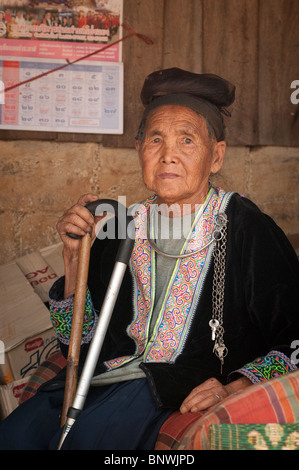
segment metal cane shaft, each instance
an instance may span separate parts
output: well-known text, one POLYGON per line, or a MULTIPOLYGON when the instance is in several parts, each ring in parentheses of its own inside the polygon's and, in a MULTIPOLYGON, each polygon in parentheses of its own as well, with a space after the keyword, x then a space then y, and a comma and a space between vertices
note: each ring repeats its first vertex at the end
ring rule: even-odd
POLYGON ((60 450, 62 445, 77 417, 83 409, 90 385, 91 381, 103 343, 109 324, 111 317, 127 266, 127 263, 115 262, 114 269, 106 293, 93 339, 92 339, 80 378, 75 396, 72 405, 69 409, 69 414, 66 421, 58 448, 60 450))
MULTIPOLYGON (((83 408, 90 385, 108 327, 127 266, 128 265, 135 240, 135 226, 132 217, 127 215, 126 209, 115 201, 111 200, 98 200, 86 206, 94 216, 99 205, 108 204, 116 211, 122 231, 122 239, 116 257, 114 268, 103 303, 95 333, 90 345, 78 386, 71 403, 68 397, 68 403, 64 407, 67 411, 67 415, 64 427, 58 449, 61 449, 62 445, 77 417, 83 408)), ((85 286, 85 294, 86 295, 87 280, 89 263, 89 258, 88 258, 86 274, 79 276, 85 286)), ((68 235, 73 238, 79 238, 75 235, 70 233, 68 235)), ((84 300, 83 313, 85 305, 85 296, 84 300)), ((73 365, 70 362, 68 369, 73 365)), ((105 211, 108 210, 105 205, 105 211)), ((80 345, 81 343, 81 334, 80 336, 80 345)))
POLYGON ((125 263, 117 262, 114 267, 114 268, 106 294, 99 318, 95 333, 90 346, 79 382, 73 404, 73 408, 82 410, 84 405, 89 388, 104 340, 119 291, 127 266, 125 263))

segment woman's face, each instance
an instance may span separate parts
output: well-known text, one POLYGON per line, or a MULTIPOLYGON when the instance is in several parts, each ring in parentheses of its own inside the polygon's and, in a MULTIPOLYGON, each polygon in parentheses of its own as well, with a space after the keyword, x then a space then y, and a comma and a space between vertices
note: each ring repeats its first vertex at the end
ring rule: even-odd
POLYGON ((156 193, 158 197, 158 203, 175 204, 199 204, 204 202, 208 191, 209 175, 216 172, 221 168, 226 146, 225 141, 217 142, 209 138, 208 131, 205 119, 189 108, 175 105, 160 106, 151 112, 147 118, 144 137, 142 141, 135 144, 138 151, 142 169, 144 183, 148 189, 156 193))

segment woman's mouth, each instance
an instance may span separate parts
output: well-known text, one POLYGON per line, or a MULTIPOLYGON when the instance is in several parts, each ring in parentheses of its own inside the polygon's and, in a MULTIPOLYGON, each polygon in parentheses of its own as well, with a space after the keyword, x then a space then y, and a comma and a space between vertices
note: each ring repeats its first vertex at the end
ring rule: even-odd
POLYGON ((179 175, 174 173, 168 173, 164 172, 166 173, 162 173, 158 175, 159 178, 164 179, 174 179, 178 177, 179 177, 179 175))

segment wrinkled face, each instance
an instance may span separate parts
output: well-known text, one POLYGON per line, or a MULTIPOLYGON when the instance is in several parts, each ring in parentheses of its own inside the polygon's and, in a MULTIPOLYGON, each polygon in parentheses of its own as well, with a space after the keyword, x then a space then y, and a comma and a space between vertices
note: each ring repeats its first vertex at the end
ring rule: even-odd
POLYGON ((175 204, 199 204, 204 202, 208 191, 209 175, 218 171, 221 167, 226 146, 224 141, 217 142, 209 137, 205 119, 189 108, 175 105, 160 106, 151 112, 147 119, 143 141, 136 143, 142 169, 144 182, 148 189, 155 192, 158 196, 158 203, 175 204))

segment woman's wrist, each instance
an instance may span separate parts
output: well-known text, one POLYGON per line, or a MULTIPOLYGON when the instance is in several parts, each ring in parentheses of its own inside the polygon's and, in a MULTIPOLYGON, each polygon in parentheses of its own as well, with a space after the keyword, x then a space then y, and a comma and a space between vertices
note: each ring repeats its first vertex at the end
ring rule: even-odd
POLYGON ((252 383, 247 377, 244 376, 224 386, 229 396, 230 395, 238 391, 248 387, 248 386, 252 385, 252 383))
POLYGON ((76 279, 78 263, 78 254, 73 254, 64 249, 63 251, 63 255, 65 270, 65 280, 64 297, 65 299, 69 297, 75 293, 76 283, 76 279))

